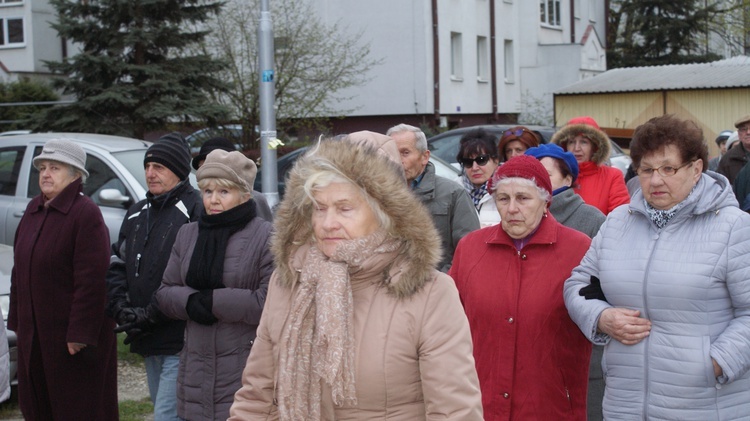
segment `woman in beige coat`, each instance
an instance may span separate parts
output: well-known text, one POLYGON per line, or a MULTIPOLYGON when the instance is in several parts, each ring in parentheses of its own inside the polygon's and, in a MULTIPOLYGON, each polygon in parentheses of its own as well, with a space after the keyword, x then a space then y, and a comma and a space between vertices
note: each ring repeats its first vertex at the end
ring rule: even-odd
POLYGON ((368 131, 341 141, 323 141, 302 157, 290 174, 286 194, 276 216, 277 232, 272 244, 277 266, 270 282, 269 293, 256 340, 243 375, 243 387, 236 393, 229 420, 376 420, 482 420, 482 409, 468 323, 452 279, 434 269, 440 258, 440 240, 425 209, 407 187, 398 161, 389 160, 373 143, 382 145, 391 139, 368 131))

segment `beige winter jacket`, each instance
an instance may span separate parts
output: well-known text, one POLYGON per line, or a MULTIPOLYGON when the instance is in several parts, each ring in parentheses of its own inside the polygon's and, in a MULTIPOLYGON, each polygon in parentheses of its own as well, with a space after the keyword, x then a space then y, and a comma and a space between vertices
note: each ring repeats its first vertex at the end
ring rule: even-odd
MULTIPOLYGON (((433 268, 440 259, 440 241, 425 209, 404 183, 397 166, 366 146, 351 147, 344 141, 326 141, 309 152, 322 154, 377 201, 393 222, 391 234, 404 241, 400 254, 386 271, 363 279, 351 276, 354 312, 356 406, 336 406, 332 403, 330 391, 323 383, 321 420, 482 420, 481 396, 473 358, 469 327, 453 280, 433 268)), ((310 210, 298 204, 305 202, 302 186, 305 173, 298 170, 308 164, 303 156, 291 172, 285 197, 276 216, 277 232, 272 245, 278 266, 270 281, 269 292, 255 343, 243 375, 243 387, 236 393, 229 420, 278 420, 276 382, 280 350, 284 349, 282 334, 303 267, 302 263, 311 246, 310 210)))

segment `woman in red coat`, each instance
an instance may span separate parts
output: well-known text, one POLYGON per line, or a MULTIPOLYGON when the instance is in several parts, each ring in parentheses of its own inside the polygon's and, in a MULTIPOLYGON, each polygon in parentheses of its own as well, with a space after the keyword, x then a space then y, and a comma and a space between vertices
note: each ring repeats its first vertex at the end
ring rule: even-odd
POLYGON ((579 166, 578 186, 574 187, 574 192, 580 195, 586 203, 597 208, 606 215, 619 206, 630 202, 630 197, 621 171, 606 164, 609 158, 611 151, 610 139, 599 127, 595 120, 590 117, 578 117, 570 120, 566 125, 553 135, 551 142, 559 145, 565 150, 574 154, 579 166))
POLYGON ((12 273, 8 327, 17 333, 19 405, 26 420, 118 420, 116 350, 113 321, 105 317, 104 309, 106 300, 105 277, 109 262, 109 247, 108 232, 99 209, 90 199, 82 194, 82 178, 88 176, 85 166, 86 154, 80 146, 68 140, 54 139, 46 143, 40 155, 34 158, 33 164, 39 171, 40 195, 31 200, 19 224, 14 245, 14 267, 12 273))
POLYGON ((507 420, 586 420, 586 403, 589 361, 591 345, 570 318, 563 301, 562 287, 573 268, 577 266, 590 245, 590 239, 584 234, 559 224, 547 210, 552 195, 550 178, 542 164, 529 155, 513 157, 498 169, 492 179, 491 190, 501 216, 501 224, 475 231, 467 235, 459 244, 449 273, 455 281, 470 325, 486 421, 507 420))

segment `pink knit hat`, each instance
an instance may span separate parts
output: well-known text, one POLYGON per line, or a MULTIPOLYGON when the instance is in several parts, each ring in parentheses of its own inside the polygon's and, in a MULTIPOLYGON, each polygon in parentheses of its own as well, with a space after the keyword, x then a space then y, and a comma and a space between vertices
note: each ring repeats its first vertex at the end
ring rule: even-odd
POLYGON ((590 126, 596 128, 597 130, 601 130, 598 124, 592 117, 588 116, 582 116, 580 117, 576 117, 569 120, 567 124, 568 125, 582 124, 590 126))
POLYGON ((489 183, 488 190, 493 191, 499 180, 505 178, 518 177, 533 180, 537 186, 547 191, 552 197, 552 187, 550 178, 548 172, 539 160, 529 155, 520 155, 512 158, 497 168, 491 179, 491 183, 489 183))

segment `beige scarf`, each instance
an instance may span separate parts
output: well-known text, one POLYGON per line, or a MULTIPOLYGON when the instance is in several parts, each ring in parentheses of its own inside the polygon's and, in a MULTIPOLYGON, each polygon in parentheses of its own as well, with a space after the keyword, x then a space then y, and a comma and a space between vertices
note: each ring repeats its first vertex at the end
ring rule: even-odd
POLYGON ((383 258, 397 252, 401 242, 395 239, 387 239, 384 231, 377 231, 371 235, 354 240, 344 241, 337 245, 335 255, 329 259, 315 246, 311 247, 305 259, 298 289, 294 297, 288 321, 282 333, 282 343, 287 345, 280 353, 278 386, 279 412, 281 421, 319 420, 321 412, 321 380, 330 386, 334 405, 356 405, 353 317, 353 303, 350 274, 365 272, 372 273, 383 273, 394 257, 383 258))

